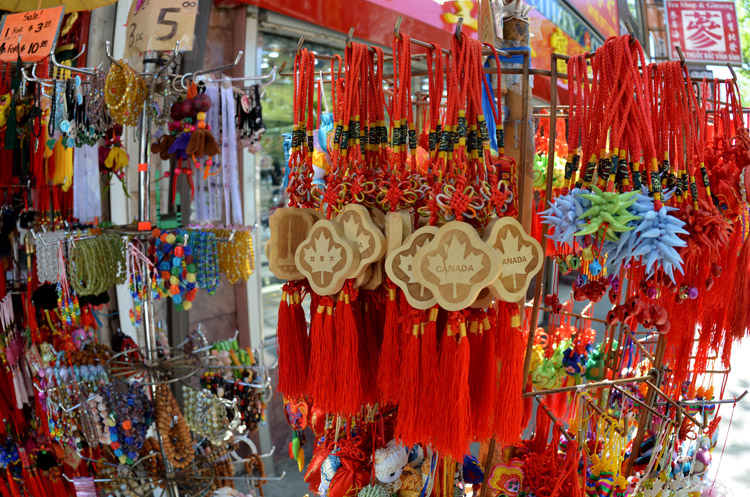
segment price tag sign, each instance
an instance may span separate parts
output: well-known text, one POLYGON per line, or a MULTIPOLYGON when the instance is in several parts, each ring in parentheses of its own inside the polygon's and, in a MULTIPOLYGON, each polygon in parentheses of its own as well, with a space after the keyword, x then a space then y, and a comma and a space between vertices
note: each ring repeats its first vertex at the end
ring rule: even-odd
POLYGON ((75 470, 77 469, 81 462, 80 456, 67 444, 64 451, 64 455, 63 459, 64 463, 68 465, 75 470))
POLYGON ((28 364, 33 368, 35 373, 43 368, 43 363, 41 357, 37 348, 35 344, 33 344, 26 350, 26 359, 28 364))
POLYGON ((57 7, 5 15, 0 23, 0 62, 17 62, 20 50, 20 58, 25 62, 36 62, 48 56, 56 40, 64 12, 64 6, 57 7))
POLYGON ((27 468, 30 467, 30 463, 25 448, 21 447, 22 448, 18 448, 19 455, 23 466, 27 468))
POLYGON ((128 17, 125 56, 126 58, 144 51, 159 51, 174 50, 176 41, 180 42, 180 51, 187 51, 192 50, 196 17, 198 12, 198 0, 145 0, 141 2, 133 1, 128 17))

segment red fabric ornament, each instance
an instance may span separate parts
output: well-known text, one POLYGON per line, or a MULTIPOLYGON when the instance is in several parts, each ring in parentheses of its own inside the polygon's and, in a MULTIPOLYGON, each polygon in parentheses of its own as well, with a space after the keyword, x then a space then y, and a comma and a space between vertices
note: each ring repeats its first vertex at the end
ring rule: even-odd
POLYGON ((438 363, 439 355, 437 337, 437 320, 440 309, 436 306, 429 310, 427 319, 421 339, 420 359, 421 369, 420 386, 418 390, 418 405, 420 406, 416 428, 418 439, 424 442, 430 440, 434 413, 431 409, 424 407, 439 405, 441 393, 440 388, 438 363))
POLYGON ((7 468, 6 467, 6 472, 8 480, 8 486, 10 490, 10 494, 14 497, 21 497, 20 491, 10 472, 11 471, 7 468))
POLYGON ((424 312, 412 309, 409 318, 402 321, 403 330, 409 329, 403 353, 399 377, 399 392, 397 397, 399 408, 395 434, 396 438, 401 440, 407 447, 419 441, 418 424, 420 409, 426 406, 419 406, 419 395, 421 383, 420 372, 421 368, 420 353, 421 346, 419 336, 419 332, 424 312))
POLYGON ((359 298, 352 303, 357 324, 359 343, 359 358, 362 387, 362 402, 373 405, 378 401, 377 379, 378 357, 379 346, 377 333, 376 312, 370 312, 368 308, 371 302, 370 298, 364 295, 372 293, 368 291, 359 294, 359 298))
POLYGON ((441 341, 439 363, 440 384, 442 388, 442 413, 436 417, 432 430, 435 440, 432 446, 439 452, 461 461, 468 449, 470 434, 470 411, 471 401, 469 391, 470 346, 466 331, 465 317, 462 311, 449 313, 446 332, 441 341))

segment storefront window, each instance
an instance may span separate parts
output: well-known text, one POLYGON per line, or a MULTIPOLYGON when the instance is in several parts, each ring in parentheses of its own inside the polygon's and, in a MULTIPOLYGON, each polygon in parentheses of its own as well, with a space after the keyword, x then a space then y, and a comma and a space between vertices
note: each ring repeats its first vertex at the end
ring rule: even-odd
MULTIPOLYGON (((265 88, 262 100, 263 108, 263 118, 266 129, 263 139, 263 148, 257 157, 261 173, 260 195, 261 201, 261 211, 258 223, 262 248, 270 237, 269 216, 278 208, 284 206, 285 200, 282 185, 286 163, 284 152, 284 134, 291 132, 293 123, 293 91, 294 81, 292 77, 278 76, 274 84, 265 88)), ((266 32, 261 32, 259 42, 259 74, 267 74, 275 65, 278 69, 286 61, 285 73, 293 72, 295 51, 299 39, 266 32)), ((261 249, 257 251, 258 265, 262 282, 263 316, 263 339, 271 338, 276 336, 277 312, 284 282, 275 277, 269 269, 265 251, 261 249)), ((305 42, 305 48, 324 54, 334 54, 336 49, 328 46, 305 42)), ((320 107, 323 112, 331 103, 330 84, 323 84, 326 95, 320 107)), ((316 68, 324 73, 330 70, 330 60, 316 59, 316 68)), ((330 76, 323 73, 323 82, 330 80, 330 76)))

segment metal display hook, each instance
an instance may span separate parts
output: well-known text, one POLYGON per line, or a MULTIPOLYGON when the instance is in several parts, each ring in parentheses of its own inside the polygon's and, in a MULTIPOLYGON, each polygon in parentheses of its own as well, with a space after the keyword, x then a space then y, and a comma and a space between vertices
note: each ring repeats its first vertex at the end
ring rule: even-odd
POLYGON ((198 76, 215 72, 223 71, 234 67, 238 65, 245 51, 239 50, 237 55, 233 62, 224 65, 209 69, 203 70, 198 70, 193 73, 186 73, 180 77, 180 81, 183 89, 187 89, 187 85, 185 84, 186 78, 190 78, 193 82, 198 76))
MULTIPOLYGON (((54 67, 64 70, 68 70, 72 72, 78 72, 84 74, 91 75, 95 75, 95 68, 81 68, 65 65, 58 62, 56 58, 55 52, 56 44, 53 44, 50 53, 49 57, 50 61, 54 67)), ((77 55, 70 59, 71 62, 76 60, 82 56, 86 50, 87 46, 83 43, 81 51, 77 55)), ((106 46, 109 48, 109 45, 106 46)))
MULTIPOLYGON (((113 479, 105 478, 107 479, 93 479, 92 481, 95 483, 104 483, 113 481, 113 479)), ((71 483, 74 483, 74 479, 69 478, 65 473, 62 473, 62 477, 66 480, 71 483)))

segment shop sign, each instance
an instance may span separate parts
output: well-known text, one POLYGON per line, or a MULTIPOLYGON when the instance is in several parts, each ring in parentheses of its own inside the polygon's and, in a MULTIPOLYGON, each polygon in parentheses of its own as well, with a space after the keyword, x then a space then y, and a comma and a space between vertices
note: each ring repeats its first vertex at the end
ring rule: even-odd
POLYGON ((734 2, 730 1, 666 1, 670 55, 671 60, 679 60, 678 46, 682 49, 685 59, 690 62, 713 63, 727 63, 741 65, 742 59, 738 21, 734 2))
POLYGON ((603 44, 604 40, 597 34, 593 32, 583 21, 579 14, 556 0, 528 0, 528 5, 534 7, 545 17, 567 34, 581 46, 595 49, 603 44))
POLYGON ((5 15, 0 25, 0 62, 16 62, 19 57, 25 62, 36 62, 48 56, 57 38, 59 28, 64 12, 63 6, 5 15))

